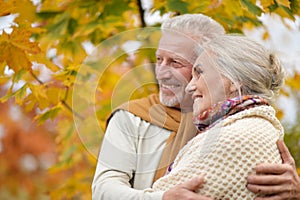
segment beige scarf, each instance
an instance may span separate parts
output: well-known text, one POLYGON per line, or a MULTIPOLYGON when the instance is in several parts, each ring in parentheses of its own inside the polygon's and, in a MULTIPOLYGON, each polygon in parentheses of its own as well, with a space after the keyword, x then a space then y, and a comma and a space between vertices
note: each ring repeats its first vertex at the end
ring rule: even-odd
POLYGON ((180 110, 162 105, 159 100, 158 94, 152 94, 145 98, 140 99, 127 102, 123 104, 119 107, 115 109, 112 113, 111 117, 115 111, 122 109, 130 112, 146 121, 150 123, 169 130, 172 131, 168 139, 158 167, 155 174, 153 182, 154 182, 158 179, 164 175, 168 167, 174 160, 179 151, 189 140, 195 136, 197 131, 193 123, 192 118, 192 113, 181 113, 180 110))

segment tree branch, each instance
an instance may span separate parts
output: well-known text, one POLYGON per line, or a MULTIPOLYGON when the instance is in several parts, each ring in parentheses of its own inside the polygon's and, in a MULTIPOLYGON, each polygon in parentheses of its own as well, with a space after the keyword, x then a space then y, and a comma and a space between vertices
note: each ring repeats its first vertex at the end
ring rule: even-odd
POLYGON ((42 85, 45 83, 39 79, 31 70, 30 73, 36 81, 39 81, 37 82, 42 85))
POLYGON ((61 100, 61 102, 65 107, 67 109, 71 112, 77 117, 82 120, 85 118, 78 113, 73 110, 70 105, 67 104, 66 101, 68 97, 69 92, 69 88, 70 87, 66 86, 66 92, 63 100, 61 100))
POLYGON ((144 18, 144 14, 145 12, 142 6, 142 4, 141 0, 137 0, 137 5, 138 5, 140 20, 142 29, 144 27, 146 27, 146 24, 144 18))
MULTIPOLYGON (((68 97, 69 89, 68 85, 67 87, 66 85, 66 92, 64 97, 61 101, 61 102, 65 107, 65 108, 71 112, 77 117, 82 120, 85 118, 78 113, 73 110, 70 105, 68 105, 66 101, 68 97)), ((31 70, 30 73, 39 84, 44 85, 44 82, 39 79, 31 70)))

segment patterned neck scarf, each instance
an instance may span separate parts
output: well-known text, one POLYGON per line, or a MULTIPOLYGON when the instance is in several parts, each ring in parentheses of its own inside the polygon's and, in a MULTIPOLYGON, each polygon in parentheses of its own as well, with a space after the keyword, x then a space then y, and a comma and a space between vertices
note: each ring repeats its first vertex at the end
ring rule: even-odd
POLYGON ((229 116, 241 111, 254 107, 262 105, 269 105, 269 103, 264 99, 258 96, 254 95, 244 95, 246 96, 241 96, 230 99, 225 100, 224 102, 220 102, 215 104, 201 113, 197 116, 193 118, 193 122, 200 132, 202 132, 211 127, 221 120, 226 118, 229 116))

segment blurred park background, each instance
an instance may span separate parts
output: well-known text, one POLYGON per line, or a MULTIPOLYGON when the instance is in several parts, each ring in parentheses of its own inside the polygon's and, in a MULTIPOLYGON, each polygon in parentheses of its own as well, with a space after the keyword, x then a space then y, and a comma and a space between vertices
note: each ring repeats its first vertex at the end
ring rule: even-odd
POLYGON ((296 0, 180 0, 113 0, 109 1, 99 0, 0 0, 0 154, 0 199, 31 199, 91 199, 91 184, 107 116, 115 106, 127 100, 142 97, 157 91, 153 70, 155 61, 155 48, 159 39, 159 25, 165 18, 187 13, 202 13, 211 17, 223 25, 228 33, 243 33, 265 45, 278 54, 286 67, 288 76, 286 83, 274 105, 286 131, 285 141, 294 157, 300 174, 300 18, 300 2, 296 0))

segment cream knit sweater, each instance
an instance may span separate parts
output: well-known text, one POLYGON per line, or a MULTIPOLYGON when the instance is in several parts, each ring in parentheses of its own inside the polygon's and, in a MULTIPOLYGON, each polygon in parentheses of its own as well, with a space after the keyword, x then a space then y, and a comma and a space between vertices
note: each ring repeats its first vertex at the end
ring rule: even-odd
POLYGON ((275 110, 270 106, 261 106, 242 111, 223 120, 210 129, 198 135, 189 142, 179 153, 174 162, 172 172, 156 181, 153 186, 154 191, 165 191, 178 184, 188 180, 200 174, 205 174, 205 186, 198 191, 203 195, 212 197, 216 199, 253 199, 257 196, 246 188, 246 177, 251 173, 255 173, 253 169, 258 163, 282 163, 281 158, 276 145, 276 141, 283 138, 283 129, 280 123, 275 116, 275 110))

